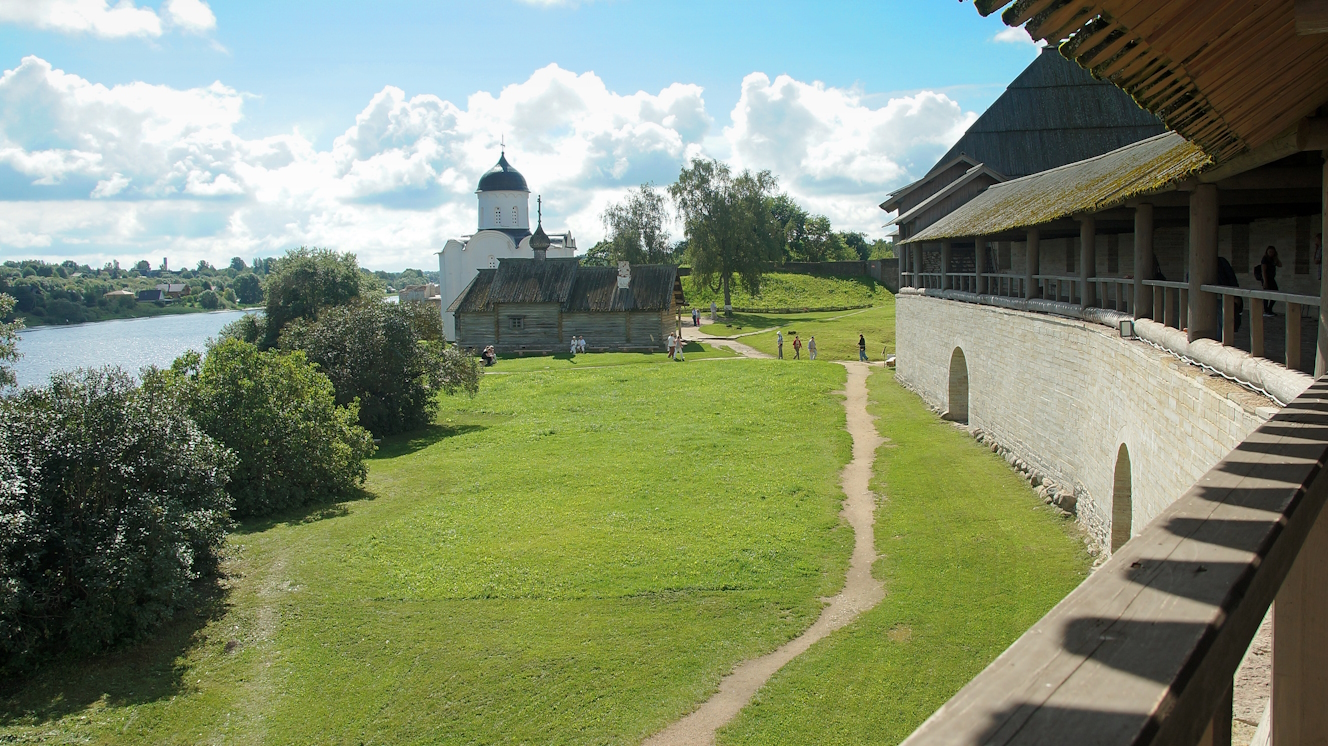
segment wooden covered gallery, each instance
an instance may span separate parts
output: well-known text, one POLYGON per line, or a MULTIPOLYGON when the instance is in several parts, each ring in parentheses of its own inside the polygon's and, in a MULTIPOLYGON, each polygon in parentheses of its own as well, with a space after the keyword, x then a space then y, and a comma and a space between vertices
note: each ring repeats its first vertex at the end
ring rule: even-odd
POLYGON ((478 350, 492 344, 499 353, 549 354, 566 349, 574 335, 584 337, 589 349, 634 351, 663 350, 668 336, 676 327, 676 313, 685 301, 677 266, 669 265, 636 265, 622 268, 581 266, 579 259, 511 259, 500 259, 497 269, 482 269, 449 309, 457 320, 457 344, 478 350))
MULTIPOLYGON (((919 728, 904 745, 1083 743, 1109 745, 1232 743, 1233 677, 1265 615, 1272 619, 1271 694, 1256 741, 1277 746, 1328 743, 1328 400, 1327 273, 1313 271, 1312 234, 1321 232, 1328 207, 1328 2, 1306 0, 974 0, 983 15, 1004 9, 1002 19, 1122 89, 1172 132, 1088 160, 995 186, 910 238, 907 285, 953 300, 1048 313, 1102 306, 1167 323, 1189 334, 1165 334, 1183 349, 1212 350, 1241 364, 1255 356, 1234 352, 1235 301, 1273 301, 1285 308, 1288 346, 1305 310, 1318 329, 1313 360, 1287 354, 1288 367, 1312 367, 1318 380, 1251 435, 1140 533, 1113 550, 1111 558, 919 728), (991 275, 984 260, 967 273, 924 271, 923 253, 950 254, 959 241, 973 241, 980 255, 1022 249, 1020 270, 991 275), (1264 242, 1276 244, 1296 293, 1244 287, 1264 242), (1236 269, 1238 288, 1219 280, 1224 260, 1236 269), (1155 259, 1168 279, 1157 281, 1155 259)), ((1124 316, 1092 311, 1079 318, 1124 316)))

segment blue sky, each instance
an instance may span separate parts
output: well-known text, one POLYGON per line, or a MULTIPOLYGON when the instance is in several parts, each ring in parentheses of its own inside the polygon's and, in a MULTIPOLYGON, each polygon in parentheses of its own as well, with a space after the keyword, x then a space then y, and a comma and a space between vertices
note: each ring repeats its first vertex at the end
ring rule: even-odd
POLYGON ((510 158, 544 197, 552 227, 573 229, 584 247, 599 237, 598 212, 639 181, 667 182, 690 156, 720 157, 736 167, 771 168, 791 194, 841 227, 881 236, 885 215, 874 207, 889 189, 918 176, 1037 53, 993 18, 982 19, 968 2, 929 0, 821 3, 596 1, 592 2, 363 2, 154 0, 112 7, 103 0, 0 0, 0 201, 0 255, 96 261, 169 256, 173 264, 271 254, 303 242, 355 250, 367 266, 390 269, 423 265, 446 237, 474 230, 474 180, 496 158, 495 141, 506 133, 510 158))

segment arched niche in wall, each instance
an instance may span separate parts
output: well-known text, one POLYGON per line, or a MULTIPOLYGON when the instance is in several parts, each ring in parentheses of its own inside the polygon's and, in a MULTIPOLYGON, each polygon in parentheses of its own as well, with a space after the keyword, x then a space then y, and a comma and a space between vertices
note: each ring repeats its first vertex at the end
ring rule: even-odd
POLYGON ((969 383, 968 370, 965 356, 961 348, 956 347, 953 352, 950 364, 947 408, 946 419, 963 424, 969 424, 969 383))
POLYGON ((1123 444, 1119 447, 1114 474, 1112 500, 1111 547, 1113 553, 1130 540, 1132 533, 1132 481, 1130 455, 1127 445, 1123 444))

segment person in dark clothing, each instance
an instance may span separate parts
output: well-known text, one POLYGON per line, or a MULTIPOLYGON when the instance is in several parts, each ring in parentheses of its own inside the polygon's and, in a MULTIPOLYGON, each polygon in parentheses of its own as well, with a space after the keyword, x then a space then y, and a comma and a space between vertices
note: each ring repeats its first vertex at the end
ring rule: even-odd
POLYGON ((867 362, 866 347, 865 337, 861 333, 858 341, 859 353, 859 360, 863 362, 867 362))
MULTIPOLYGON (((1226 258, 1218 256, 1217 284, 1226 287, 1239 287, 1238 278, 1230 262, 1226 258)), ((1242 322, 1243 310, 1243 297, 1236 296, 1234 300, 1234 329, 1239 332, 1242 322)), ((1223 315, 1225 307, 1225 303, 1219 307, 1219 329, 1224 325, 1223 315)))
MULTIPOLYGON (((1279 289, 1276 280, 1276 269, 1282 265, 1275 247, 1270 245, 1267 248, 1264 256, 1261 260, 1259 269, 1261 282, 1264 290, 1276 291, 1279 289)), ((1273 316, 1274 301, 1264 300, 1264 316, 1273 316)))

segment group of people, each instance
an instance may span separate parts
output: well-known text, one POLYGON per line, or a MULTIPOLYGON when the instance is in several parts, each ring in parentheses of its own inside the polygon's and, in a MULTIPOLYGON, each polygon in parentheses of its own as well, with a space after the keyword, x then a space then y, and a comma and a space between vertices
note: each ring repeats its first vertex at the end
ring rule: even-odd
MULTIPOLYGON (((801 359, 801 352, 803 344, 796 331, 793 334, 792 346, 794 351, 793 359, 801 359)), ((814 336, 810 336, 806 346, 811 360, 816 360, 818 352, 817 344, 814 336)), ((777 331, 776 335, 777 349, 777 359, 784 359, 783 347, 784 345, 784 336, 782 331, 777 331)))
MULTIPOLYGON (((496 361, 496 351, 493 345, 488 345, 483 350, 481 356, 485 367, 490 367, 494 365, 496 361)), ((470 353, 473 354, 473 347, 470 353)))
POLYGON ((570 341, 570 353, 574 356, 579 353, 585 353, 587 350, 585 339, 579 335, 574 335, 570 341))

